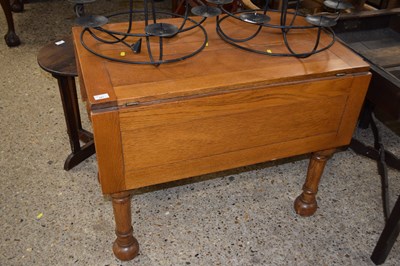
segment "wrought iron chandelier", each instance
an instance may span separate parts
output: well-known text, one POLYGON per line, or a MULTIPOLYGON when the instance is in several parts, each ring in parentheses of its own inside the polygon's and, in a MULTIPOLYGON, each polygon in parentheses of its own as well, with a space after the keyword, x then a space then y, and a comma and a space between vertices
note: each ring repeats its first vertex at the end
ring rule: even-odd
POLYGON ((194 56, 204 49, 208 40, 207 33, 202 24, 207 18, 216 17, 216 31, 223 40, 234 46, 247 51, 270 56, 288 56, 300 58, 305 58, 325 50, 332 46, 335 41, 335 35, 331 27, 335 25, 342 11, 352 8, 352 4, 343 0, 324 0, 324 5, 330 11, 305 16, 300 13, 300 6, 301 0, 296 1, 294 9, 289 9, 287 0, 282 0, 281 10, 270 9, 268 0, 262 8, 256 9, 246 9, 233 12, 226 9, 226 5, 231 4, 234 0, 205 0, 208 2, 194 7, 190 7, 189 0, 185 0, 185 10, 183 16, 172 12, 158 11, 154 0, 144 0, 143 9, 135 9, 133 0, 129 0, 129 7, 127 11, 112 14, 108 16, 86 15, 84 9, 84 4, 91 3, 96 0, 69 0, 75 4, 74 8, 77 15, 77 24, 84 26, 81 35, 81 43, 91 53, 109 60, 126 63, 156 65, 180 61, 194 56), (200 45, 182 53, 174 54, 166 52, 166 47, 178 36, 190 31, 196 28, 200 29, 203 40, 200 45), (87 44, 88 38, 104 45, 123 45, 133 54, 141 54, 143 44, 146 48, 146 57, 132 56, 123 57, 119 54, 110 55, 87 44), (307 47, 306 51, 298 51, 297 47, 293 47, 289 38, 290 34, 314 28, 315 42, 307 47), (105 26, 111 18, 124 15, 129 17, 126 31, 116 31, 105 26), (265 31, 279 33, 283 41, 280 49, 267 49, 269 40, 261 33, 265 31), (178 25, 162 22, 159 18, 165 16, 175 17, 181 19, 178 25), (232 32, 224 28, 225 21, 234 19, 238 28, 232 32), (139 29, 135 28, 133 22, 138 15, 144 17, 143 25, 139 29), (331 40, 327 43, 321 44, 321 34, 327 34, 331 40), (271 21, 271 12, 278 13, 279 21, 271 21), (247 36, 236 36, 237 32, 242 32, 245 26, 247 36), (200 17, 199 22, 189 16, 190 13, 200 17), (259 44, 261 39, 262 47, 253 44, 255 39, 259 44))

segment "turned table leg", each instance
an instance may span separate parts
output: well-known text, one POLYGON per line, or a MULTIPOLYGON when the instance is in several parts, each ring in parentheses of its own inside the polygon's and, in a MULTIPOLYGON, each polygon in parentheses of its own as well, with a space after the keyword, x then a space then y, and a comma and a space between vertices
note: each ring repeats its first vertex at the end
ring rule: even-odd
POLYGON ((310 216, 314 214, 317 209, 316 195, 318 191, 318 186, 325 166, 327 161, 334 153, 335 149, 331 149, 313 153, 309 163, 307 175, 302 194, 296 198, 294 206, 296 213, 302 216, 310 216))
POLYGON ((130 260, 137 256, 139 251, 139 245, 137 240, 133 236, 133 229, 131 223, 131 194, 128 192, 121 192, 119 193, 115 193, 111 195, 116 226, 115 232, 117 237, 113 245, 113 251, 116 257, 121 260, 125 261, 130 260))

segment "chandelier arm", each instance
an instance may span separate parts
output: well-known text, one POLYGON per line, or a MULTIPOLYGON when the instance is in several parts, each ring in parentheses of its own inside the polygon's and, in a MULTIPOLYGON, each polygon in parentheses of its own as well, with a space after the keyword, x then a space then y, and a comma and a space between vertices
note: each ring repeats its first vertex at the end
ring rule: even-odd
POLYGON ((227 36, 223 31, 220 26, 220 22, 221 22, 228 17, 224 17, 220 19, 217 19, 217 23, 216 27, 218 32, 223 35, 224 35, 225 38, 231 40, 229 41, 238 42, 245 42, 250 40, 256 37, 260 32, 263 27, 262 25, 259 25, 257 31, 256 29, 255 33, 250 36, 243 39, 238 39, 227 36))

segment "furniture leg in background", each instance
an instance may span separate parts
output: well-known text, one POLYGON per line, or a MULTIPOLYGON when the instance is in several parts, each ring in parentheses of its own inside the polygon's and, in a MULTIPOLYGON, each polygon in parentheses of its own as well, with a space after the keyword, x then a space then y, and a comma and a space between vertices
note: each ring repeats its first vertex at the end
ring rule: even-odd
POLYGON ((8 29, 7 33, 4 37, 6 44, 10 47, 17 46, 20 44, 20 40, 18 36, 16 35, 14 26, 14 22, 13 20, 11 6, 9 0, 0 0, 0 3, 2 7, 7 21, 8 29))
POLYGON ((12 11, 18 13, 16 12, 20 12, 24 11, 24 4, 23 0, 14 0, 12 4, 11 5, 11 9, 12 11))
POLYGON ((400 196, 399 196, 391 213, 387 221, 383 231, 377 243, 371 256, 371 260, 378 265, 384 263, 396 240, 400 232, 400 196))
POLYGON ((70 144, 72 152, 67 158, 64 165, 64 170, 69 170, 81 162, 95 153, 93 134, 85 130, 82 127, 79 109, 75 80, 77 73, 72 37, 65 37, 57 43, 50 43, 42 48, 38 54, 38 64, 46 71, 50 73, 57 79, 61 96, 70 144), (82 147, 80 141, 85 143, 82 147))

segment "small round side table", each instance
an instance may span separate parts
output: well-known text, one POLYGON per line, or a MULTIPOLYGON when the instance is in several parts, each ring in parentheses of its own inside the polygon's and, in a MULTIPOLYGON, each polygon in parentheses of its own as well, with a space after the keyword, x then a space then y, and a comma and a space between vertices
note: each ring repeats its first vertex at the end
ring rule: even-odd
POLYGON ((57 79, 62 102, 69 140, 72 152, 67 158, 64 165, 64 170, 69 170, 90 156, 95 153, 95 149, 93 135, 92 133, 82 128, 80 113, 75 82, 75 78, 77 75, 77 70, 74 51, 73 42, 71 36, 65 36, 60 41, 50 43, 41 48, 38 54, 37 58, 39 66, 46 71, 52 74, 53 77, 57 79), (80 141, 84 143, 82 147, 80 141))

